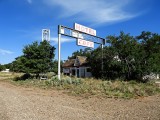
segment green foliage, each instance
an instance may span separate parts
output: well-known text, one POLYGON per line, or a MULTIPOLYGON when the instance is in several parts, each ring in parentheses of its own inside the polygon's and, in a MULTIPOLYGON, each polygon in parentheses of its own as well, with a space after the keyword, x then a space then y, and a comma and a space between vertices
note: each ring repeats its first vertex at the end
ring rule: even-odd
POLYGON ((27 73, 20 76, 17 76, 13 78, 14 81, 25 80, 33 78, 33 76, 31 74, 27 73))
POLYGON ((40 42, 40 44, 37 42, 33 42, 32 44, 28 45, 25 46, 23 50, 23 55, 17 58, 16 59, 16 60, 12 62, 12 71, 18 72, 31 73, 37 74, 37 76, 41 73, 48 73, 46 72, 51 71, 53 65, 52 65, 55 54, 54 55, 55 48, 50 45, 49 42, 48 42, 44 40, 43 42, 40 42))
POLYGON ((7 69, 10 69, 10 71, 12 67, 12 63, 8 63, 8 64, 1 65, 0 63, 0 71, 7 69))
MULTIPOLYGON (((88 79, 64 77, 63 76, 61 80, 58 80, 57 76, 52 77, 50 80, 41 80, 33 79, 33 76, 32 76, 28 74, 21 75, 23 74, 16 74, 14 75, 10 73, 10 74, 5 75, 8 79, 12 77, 13 76, 21 76, 16 78, 18 78, 19 79, 14 79, 14 81, 7 81, 12 83, 15 85, 21 85, 27 87, 37 87, 45 89, 53 89, 64 90, 69 94, 81 96, 88 97, 92 95, 99 96, 107 97, 120 98, 127 98, 127 99, 131 98, 135 98, 145 96, 149 96, 153 95, 158 94, 160 93, 160 89, 158 85, 157 85, 153 82, 144 83, 133 81, 122 81, 118 80, 114 81, 105 81, 94 79, 88 79), (23 79, 25 78, 26 80, 23 79)), ((1 72, 0 77, 4 76, 4 72, 3 75, 1 72)))
POLYGON ((142 32, 140 36, 134 37, 129 35, 131 34, 125 34, 124 32, 120 32, 120 36, 108 36, 107 39, 108 46, 105 46, 103 50, 103 72, 102 69, 102 50, 100 47, 92 51, 89 60, 90 66, 91 64, 92 72, 93 76, 97 78, 112 79, 112 80, 119 79, 123 79, 130 80, 137 79, 142 80, 143 76, 153 73, 157 74, 160 73, 160 35, 154 33, 148 32, 142 32))
POLYGON ((140 53, 141 53, 139 58, 137 59, 141 62, 142 66, 141 66, 143 69, 142 74, 151 73, 149 72, 159 73, 160 71, 160 60, 159 62, 160 56, 160 35, 154 33, 148 32, 142 32, 141 35, 137 36, 137 40, 141 43, 141 49, 140 53))
POLYGON ((83 82, 81 79, 77 78, 69 78, 71 77, 62 78, 60 81, 56 75, 55 77, 53 77, 49 80, 48 80, 44 83, 47 83, 45 84, 51 86, 60 87, 67 88, 67 86, 78 85, 83 83, 83 82))
POLYGON ((78 56, 87 56, 85 57, 90 58, 91 53, 92 49, 90 48, 85 48, 84 50, 80 49, 78 52, 78 50, 74 52, 73 52, 71 57, 68 57, 68 59, 74 59, 78 56))
POLYGON ((54 72, 48 72, 47 74, 47 78, 50 79, 57 74, 54 72))
POLYGON ((124 81, 119 81, 121 80, 113 81, 106 81, 98 80, 100 81, 88 79, 82 80, 84 79, 69 78, 71 77, 64 78, 60 81, 57 77, 52 78, 52 79, 45 82, 47 86, 54 87, 55 87, 58 89, 62 89, 68 90, 68 92, 74 95, 80 95, 84 96, 97 95, 108 97, 125 98, 132 98, 144 96, 150 96, 155 94, 160 93, 160 88, 153 83, 152 82, 146 83, 141 83, 134 81, 128 81, 130 82, 124 81))
MULTIPOLYGON (((120 66, 121 67, 120 74, 125 75, 123 76, 127 79, 134 79, 135 65, 136 64, 135 57, 136 55, 139 51, 139 44, 135 39, 134 37, 129 35, 130 34, 124 34, 122 31, 119 36, 108 36, 108 42, 111 44, 112 50, 113 48, 119 60, 120 66)), ((122 75, 121 77, 123 77, 122 75)))
POLYGON ((5 66, 0 64, 0 71, 4 70, 5 68, 5 66))
POLYGON ((45 84, 48 86, 60 86, 61 85, 61 81, 59 80, 57 76, 56 76, 54 77, 53 77, 49 80, 45 81, 45 84))
POLYGON ((54 59, 54 55, 53 53, 55 49, 55 48, 50 45, 47 41, 44 41, 39 44, 36 42, 33 43, 33 44, 26 46, 25 47, 23 50, 24 56, 26 60, 25 66, 26 70, 26 72, 39 74, 40 73, 45 73, 51 69, 50 67, 53 57, 54 59))
POLYGON ((17 57, 15 61, 12 62, 12 64, 11 71, 16 72, 25 72, 26 70, 25 65, 24 67, 24 63, 26 63, 26 60, 24 56, 19 56, 21 57, 17 57))
MULTIPOLYGON (((58 62, 59 61, 55 60, 51 63, 51 70, 49 70, 57 74, 58 72, 58 62)), ((61 67, 60 65, 61 69, 61 73, 62 72, 63 68, 62 69, 63 61, 61 61, 61 67)))

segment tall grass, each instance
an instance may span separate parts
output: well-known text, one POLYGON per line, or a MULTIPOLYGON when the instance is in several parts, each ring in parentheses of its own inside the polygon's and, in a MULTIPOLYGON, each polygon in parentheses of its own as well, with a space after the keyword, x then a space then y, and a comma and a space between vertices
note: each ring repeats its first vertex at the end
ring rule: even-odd
POLYGON ((133 81, 128 81, 130 82, 124 81, 119 81, 121 80, 113 81, 106 81, 91 79, 87 79, 69 78, 71 77, 64 78, 60 81, 55 77, 50 80, 46 81, 46 85, 49 86, 53 86, 59 89, 68 90, 68 92, 74 95, 96 95, 108 97, 125 98, 133 98, 141 96, 147 96, 154 95, 160 93, 160 89, 154 82, 144 83, 140 83, 133 81))
MULTIPOLYGON (((119 80, 113 81, 109 81, 99 80, 91 78, 86 78, 86 79, 63 76, 61 80, 57 80, 59 79, 55 76, 48 80, 42 80, 32 79, 12 81, 13 84, 26 86, 29 87, 31 86, 38 87, 45 89, 54 89, 63 90, 68 93, 74 95, 87 97, 90 96, 99 96, 117 98, 135 98, 145 96, 149 96, 153 95, 158 94, 160 93, 160 87, 158 86, 153 82, 144 83, 140 83, 135 81, 123 81, 119 80)), ((0 75, 1 77, 1 73, 0 75)))

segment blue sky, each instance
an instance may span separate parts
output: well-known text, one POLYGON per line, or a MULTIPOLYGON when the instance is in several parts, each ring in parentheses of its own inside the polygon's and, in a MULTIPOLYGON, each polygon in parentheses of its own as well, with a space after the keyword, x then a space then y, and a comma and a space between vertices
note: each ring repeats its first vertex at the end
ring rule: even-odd
MULTIPOLYGON (((57 36, 57 28, 59 24, 73 28, 73 25, 75 22, 92 28, 97 30, 97 35, 104 38, 108 35, 118 35, 120 31, 124 31, 125 33, 129 33, 134 36, 138 35, 143 31, 149 31, 154 32, 160 34, 160 0, 0 0, 0 64, 4 64, 12 62, 15 58, 23 54, 22 50, 25 45, 30 44, 35 41, 41 41, 41 33, 42 29, 47 28, 51 30, 51 44, 57 48, 57 36)), ((64 61, 69 56, 76 50, 83 48, 76 45, 76 40, 62 36, 62 44, 61 57, 64 61)), ((57 59, 57 49, 56 50, 56 54, 55 59, 57 59)))

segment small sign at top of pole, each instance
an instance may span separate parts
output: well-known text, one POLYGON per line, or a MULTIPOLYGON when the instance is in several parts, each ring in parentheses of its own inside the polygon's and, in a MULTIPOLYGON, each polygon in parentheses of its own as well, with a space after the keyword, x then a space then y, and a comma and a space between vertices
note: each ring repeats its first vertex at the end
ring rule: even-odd
POLYGON ((46 40, 46 41, 50 42, 50 29, 42 29, 42 41, 46 40))
POLYGON ((78 31, 80 31, 86 33, 90 35, 96 36, 96 30, 93 29, 79 24, 77 23, 74 24, 74 29, 78 31))

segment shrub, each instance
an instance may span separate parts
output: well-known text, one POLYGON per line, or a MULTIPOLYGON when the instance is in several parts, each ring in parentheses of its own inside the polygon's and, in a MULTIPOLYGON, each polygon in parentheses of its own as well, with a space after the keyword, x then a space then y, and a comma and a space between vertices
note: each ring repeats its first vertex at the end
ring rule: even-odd
POLYGON ((50 79, 54 76, 57 75, 53 72, 48 72, 47 74, 47 78, 50 79))
POLYGON ((31 74, 27 73, 26 73, 21 76, 17 76, 13 78, 14 81, 23 80, 31 79, 32 78, 31 74))
POLYGON ((68 89, 73 85, 77 85, 75 86, 82 84, 83 83, 82 79, 78 78, 69 78, 71 77, 62 78, 60 81, 56 75, 55 77, 53 77, 49 80, 45 81, 45 84, 48 86, 56 86, 56 87, 60 86, 64 88, 64 89, 68 89))
POLYGON ((56 76, 54 77, 53 77, 49 80, 45 81, 45 84, 48 86, 60 86, 61 85, 61 81, 59 80, 57 76, 56 76))
MULTIPOLYGON (((39 86, 46 88, 54 88, 63 90, 67 90, 67 92, 72 94, 74 95, 78 95, 87 97, 91 95, 110 97, 121 98, 136 98, 140 96, 148 96, 160 93, 160 89, 155 83, 151 82, 145 83, 133 81, 122 81, 118 80, 114 81, 107 81, 91 79, 74 78, 70 77, 63 77, 60 81, 57 76, 55 76, 50 79, 45 81, 30 80, 24 81, 23 81, 16 82, 21 84, 21 83, 30 85, 39 86)), ((16 80, 21 80, 25 78, 29 78, 32 76, 25 74, 23 76, 14 78, 16 80)))
POLYGON ((72 84, 77 85, 79 85, 83 83, 82 79, 78 78, 77 78, 73 80, 72 79, 72 84))

